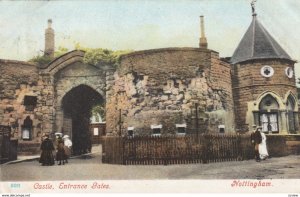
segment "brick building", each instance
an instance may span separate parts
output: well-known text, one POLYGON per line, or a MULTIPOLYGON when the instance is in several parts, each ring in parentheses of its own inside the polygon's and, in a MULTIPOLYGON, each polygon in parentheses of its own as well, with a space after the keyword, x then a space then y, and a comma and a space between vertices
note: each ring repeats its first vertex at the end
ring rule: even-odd
MULTIPOLYGON (((72 137, 74 147, 90 143, 91 139, 90 124, 91 108, 98 104, 106 104, 106 135, 158 135, 217 132, 225 133, 236 132, 247 132, 253 124, 262 125, 264 132, 285 134, 292 133, 299 133, 299 128, 297 94, 294 72, 294 61, 271 36, 258 20, 254 12, 251 24, 231 58, 220 58, 218 52, 207 48, 208 44, 205 36, 203 16, 201 19, 201 32, 199 48, 168 48, 137 51, 121 56, 119 65, 116 69, 106 65, 92 65, 83 63, 84 51, 76 50, 67 53, 55 59, 47 65, 41 66, 26 62, 7 60, 0 60, 0 124, 11 126, 14 137, 19 139, 20 146, 27 147, 27 145, 40 142, 40 137, 43 132, 62 132, 72 137)), ((45 32, 45 56, 53 57, 54 49, 54 32, 51 19, 45 32)))
POLYGON ((231 58, 232 70, 232 87, 235 110, 235 114, 240 114, 235 118, 236 125, 236 129, 242 131, 247 131, 249 125, 261 125, 264 131, 274 133, 296 133, 299 129, 297 94, 296 84, 294 74, 294 66, 295 62, 281 47, 266 30, 259 21, 255 13, 253 13, 253 19, 251 24, 231 58))

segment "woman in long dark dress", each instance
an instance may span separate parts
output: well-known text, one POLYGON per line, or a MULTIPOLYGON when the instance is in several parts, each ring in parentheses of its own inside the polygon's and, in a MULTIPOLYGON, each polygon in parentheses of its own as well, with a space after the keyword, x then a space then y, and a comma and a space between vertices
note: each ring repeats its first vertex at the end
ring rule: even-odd
POLYGON ((54 157, 52 153, 53 150, 55 150, 52 142, 49 138, 49 136, 47 133, 44 137, 44 139, 41 145, 41 151, 42 149, 41 155, 39 161, 40 164, 41 162, 43 166, 47 165, 48 166, 54 165, 54 157))

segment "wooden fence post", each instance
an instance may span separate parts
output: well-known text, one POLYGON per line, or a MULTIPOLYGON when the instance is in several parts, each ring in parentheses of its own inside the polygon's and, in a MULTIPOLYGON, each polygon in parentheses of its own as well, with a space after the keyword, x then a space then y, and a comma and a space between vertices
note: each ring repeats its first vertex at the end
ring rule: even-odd
POLYGON ((241 144, 241 138, 240 134, 237 134, 237 150, 238 148, 237 153, 237 159, 238 161, 242 161, 244 158, 243 157, 242 150, 243 152, 241 144))
POLYGON ((203 144, 202 155, 202 159, 203 163, 208 163, 208 143, 209 145, 208 140, 208 138, 206 134, 204 134, 203 139, 203 144))

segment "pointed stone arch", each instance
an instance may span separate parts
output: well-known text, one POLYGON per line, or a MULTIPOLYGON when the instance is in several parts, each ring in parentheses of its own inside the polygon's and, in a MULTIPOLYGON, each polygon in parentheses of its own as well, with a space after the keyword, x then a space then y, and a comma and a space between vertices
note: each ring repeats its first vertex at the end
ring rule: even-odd
POLYGON ((297 98, 290 89, 285 95, 284 102, 286 104, 287 104, 289 100, 291 103, 291 100, 294 104, 294 111, 298 111, 298 105, 297 98))
POLYGON ((83 62, 83 59, 85 52, 81 50, 73 50, 55 59, 51 62, 45 67, 43 68, 42 72, 52 75, 52 76, 60 70, 66 67, 71 64, 73 64, 77 62, 83 62))
POLYGON ((61 107, 60 111, 62 116, 58 117, 58 121, 62 121, 62 133, 66 134, 70 136, 73 142, 73 154, 81 154, 90 151, 91 147, 91 142, 92 136, 90 130, 90 119, 92 115, 92 108, 97 105, 102 105, 104 101, 103 96, 93 88, 87 85, 82 84, 72 88, 67 92, 66 92, 61 100, 61 107))
POLYGON ((279 95, 274 92, 270 91, 266 91, 262 93, 257 97, 257 98, 255 102, 255 106, 254 110, 258 111, 259 109, 259 107, 261 102, 265 97, 269 95, 270 96, 274 98, 277 102, 279 106, 279 110, 284 110, 285 108, 285 104, 284 106, 283 100, 279 95))
POLYGON ((103 68, 88 64, 83 63, 83 59, 85 52, 80 50, 74 50, 63 55, 49 63, 46 67, 41 69, 41 74, 49 78, 49 89, 53 89, 53 118, 52 128, 54 132, 61 132, 63 128, 64 115, 62 107, 62 100, 66 94, 76 87, 83 85, 87 86, 96 91, 100 95, 101 95, 105 103, 106 97, 106 78, 108 71, 103 68))
POLYGON ((296 98, 292 92, 293 91, 288 91, 286 94, 285 99, 286 109, 287 129, 289 133, 296 133, 299 128, 298 108, 298 104, 296 98))
POLYGON ((292 91, 288 91, 283 98, 276 93, 271 91, 265 91, 258 96, 254 103, 253 112, 252 110, 253 116, 253 123, 262 126, 264 132, 285 134, 290 133, 296 133, 299 128, 298 108, 298 104, 295 96, 292 91))
POLYGON ((279 132, 280 117, 279 116, 279 104, 280 100, 276 99, 276 97, 274 97, 274 94, 267 93, 261 98, 259 104, 258 103, 259 110, 259 114, 258 112, 259 118, 258 116, 259 121, 259 125, 262 126, 262 131, 265 132, 271 132, 275 133, 279 132))
POLYGON ((77 82, 70 84, 71 85, 67 87, 62 94, 57 94, 57 98, 56 105, 57 107, 61 107, 62 105, 62 101, 66 94, 70 92, 73 89, 83 85, 91 88, 92 89, 93 89, 103 97, 104 101, 106 100, 105 94, 104 90, 100 88, 95 84, 94 84, 87 82, 81 83, 83 82, 78 81, 77 82))

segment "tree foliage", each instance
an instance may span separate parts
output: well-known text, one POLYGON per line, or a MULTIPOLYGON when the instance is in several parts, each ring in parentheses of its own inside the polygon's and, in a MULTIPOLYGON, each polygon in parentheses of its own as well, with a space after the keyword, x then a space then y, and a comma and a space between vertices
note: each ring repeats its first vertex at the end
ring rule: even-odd
POLYGON ((54 59, 48 56, 38 55, 29 60, 29 62, 37 63, 39 65, 37 66, 42 66, 47 64, 51 62, 51 61, 54 59))
MULTIPOLYGON (((132 50, 118 50, 114 51, 109 49, 97 48, 90 48, 82 47, 79 43, 75 43, 75 49, 85 51, 85 54, 83 59, 84 63, 94 65, 107 66, 111 66, 116 67, 119 63, 119 59, 121 55, 126 54, 127 54, 134 51, 132 50)), ((61 46, 55 51, 54 56, 54 58, 48 57, 49 56, 38 55, 29 60, 29 62, 34 62, 41 66, 45 65, 49 63, 56 58, 70 51, 66 48, 61 46)))
POLYGON ((57 51, 54 52, 54 58, 55 58, 59 57, 63 55, 69 51, 68 49, 62 46, 59 46, 57 51))
POLYGON ((57 48, 59 49, 54 52, 54 57, 51 57, 38 54, 38 55, 29 60, 29 62, 33 62, 39 64, 37 65, 41 66, 45 65, 49 63, 56 58, 68 52, 68 49, 64 47, 60 46, 57 48))
POLYGON ((81 47, 79 43, 76 43, 75 45, 75 49, 81 50, 85 51, 84 60, 83 58, 84 63, 88 64, 97 65, 112 66, 116 66, 118 65, 120 56, 126 54, 127 54, 134 51, 132 50, 118 50, 114 51, 109 49, 97 48, 89 48, 81 47))
POLYGON ((107 120, 105 118, 105 113, 106 115, 105 110, 105 106, 103 105, 97 105, 93 106, 93 107, 91 111, 91 115, 93 116, 97 116, 99 113, 102 119, 102 121, 103 121, 107 120))

